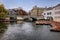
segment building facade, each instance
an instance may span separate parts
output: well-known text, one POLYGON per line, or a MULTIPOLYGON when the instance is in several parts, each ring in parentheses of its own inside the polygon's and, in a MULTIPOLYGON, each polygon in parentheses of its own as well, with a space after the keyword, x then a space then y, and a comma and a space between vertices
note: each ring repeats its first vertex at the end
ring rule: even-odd
POLYGON ((43 18, 46 19, 53 20, 52 14, 52 10, 46 10, 41 14, 45 17, 43 18))
POLYGON ((53 9, 45 10, 44 11, 42 14, 44 17, 44 19, 53 19, 53 21, 60 22, 60 4, 57 5, 53 7, 51 8, 53 9))
POLYGON ((32 10, 30 12, 30 16, 33 17, 37 17, 41 16, 41 15, 44 10, 44 8, 40 8, 36 6, 34 6, 32 10))
POLYGON ((7 16, 11 19, 9 20, 16 20, 17 16, 17 14, 13 9, 9 9, 8 12, 7 16))
POLYGON ((53 9, 53 14, 52 14, 54 21, 59 22, 60 22, 60 4, 56 5, 53 9))
POLYGON ((13 9, 17 14, 19 16, 26 16, 27 14, 27 12, 21 8, 17 8, 13 9))

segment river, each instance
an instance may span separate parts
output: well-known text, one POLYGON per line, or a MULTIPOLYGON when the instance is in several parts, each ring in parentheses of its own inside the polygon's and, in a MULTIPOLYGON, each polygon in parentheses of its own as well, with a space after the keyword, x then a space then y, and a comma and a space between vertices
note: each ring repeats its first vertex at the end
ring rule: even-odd
MULTIPOLYGON (((2 32, 0 32, 0 40, 60 40, 60 32, 51 32, 50 29, 51 26, 50 25, 35 25, 34 23, 31 22, 22 22, 21 23, 19 22, 19 23, 9 23, 9 24, 4 24, 3 22, 0 26, 4 24, 5 28, 2 28, 2 29, 4 29, 4 30, 2 30, 2 32)), ((0 28, 1 29, 1 28, 0 28)))

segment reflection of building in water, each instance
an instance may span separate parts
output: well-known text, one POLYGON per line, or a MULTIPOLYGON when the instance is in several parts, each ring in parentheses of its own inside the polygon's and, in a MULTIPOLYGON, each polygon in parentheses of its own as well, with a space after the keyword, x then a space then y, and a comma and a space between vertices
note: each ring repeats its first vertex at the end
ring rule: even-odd
POLYGON ((0 40, 2 39, 7 29, 7 23, 3 22, 0 22, 0 40))

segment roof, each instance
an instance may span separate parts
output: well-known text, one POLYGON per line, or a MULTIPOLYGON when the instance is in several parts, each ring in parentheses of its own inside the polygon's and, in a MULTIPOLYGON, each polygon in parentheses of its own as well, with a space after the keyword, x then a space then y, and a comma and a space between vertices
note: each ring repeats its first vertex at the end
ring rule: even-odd
POLYGON ((60 6, 60 4, 57 5, 52 8, 55 8, 59 6, 60 6))
POLYGON ((45 8, 45 10, 52 10, 54 8, 52 7, 48 7, 50 8, 45 8))

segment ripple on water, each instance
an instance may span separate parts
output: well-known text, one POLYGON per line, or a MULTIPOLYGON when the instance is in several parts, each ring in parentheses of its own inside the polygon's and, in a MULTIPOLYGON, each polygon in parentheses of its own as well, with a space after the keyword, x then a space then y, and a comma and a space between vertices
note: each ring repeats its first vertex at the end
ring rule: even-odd
POLYGON ((36 25, 32 23, 28 22, 25 22, 21 24, 15 24, 11 25, 11 24, 8 25, 8 29, 7 30, 2 38, 2 40, 59 40, 60 38, 60 33, 55 32, 51 32, 49 31, 50 25, 36 25))

